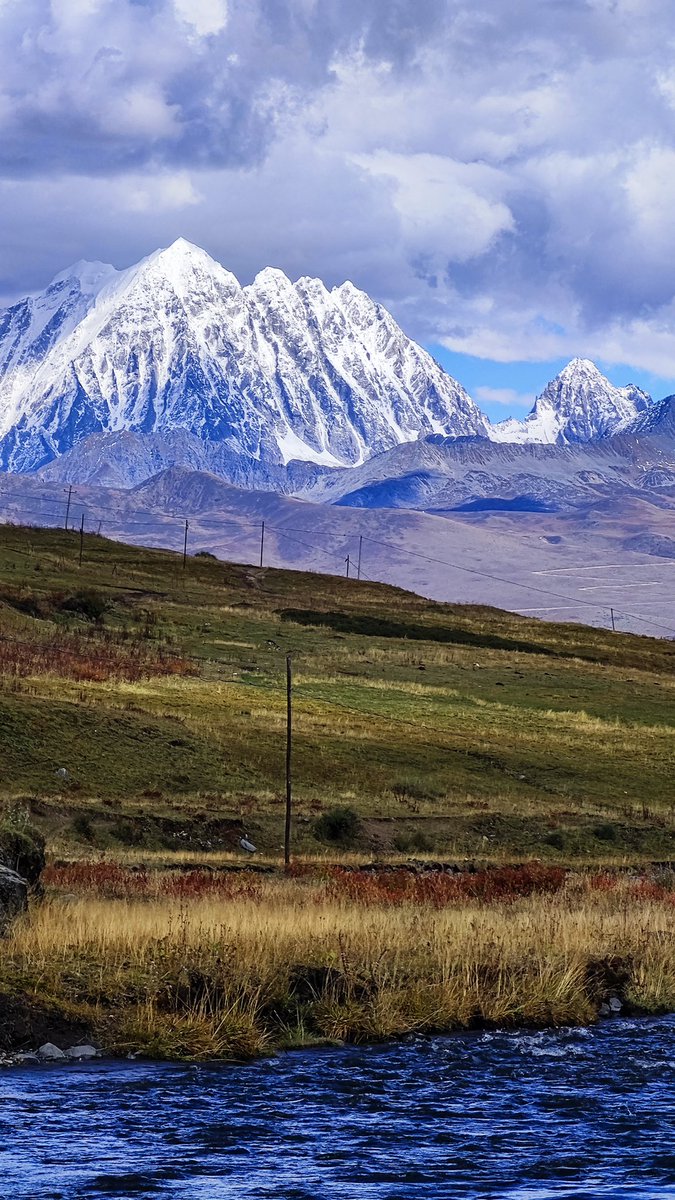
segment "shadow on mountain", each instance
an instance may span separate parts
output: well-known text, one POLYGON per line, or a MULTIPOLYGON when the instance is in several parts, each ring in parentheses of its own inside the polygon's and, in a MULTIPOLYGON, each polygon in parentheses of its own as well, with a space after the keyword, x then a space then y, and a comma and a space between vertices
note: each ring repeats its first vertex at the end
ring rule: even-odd
POLYGON ((509 638, 486 632, 476 632, 457 627, 436 627, 354 613, 312 610, 284 609, 279 614, 282 620, 301 625, 327 627, 339 633, 375 637, 405 639, 442 643, 466 645, 474 647, 537 654, 558 657, 566 654, 545 645, 509 638))
POLYGON ((468 513, 475 512, 498 511, 546 513, 559 512, 557 507, 546 503, 531 495, 520 495, 509 498, 495 496, 489 497, 479 497, 447 510, 454 512, 464 512, 468 513))

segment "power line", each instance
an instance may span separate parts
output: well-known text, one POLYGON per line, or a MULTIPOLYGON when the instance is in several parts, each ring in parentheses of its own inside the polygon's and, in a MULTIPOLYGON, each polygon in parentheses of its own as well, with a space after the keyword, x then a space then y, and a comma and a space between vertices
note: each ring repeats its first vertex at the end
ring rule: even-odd
MULTIPOLYGON (((567 601, 580 607, 595 609, 606 609, 610 605, 593 603, 580 600, 576 597, 562 594, 527 583, 520 583, 516 581, 474 568, 411 550, 399 547, 363 534, 365 541, 382 546, 395 552, 422 559, 431 563, 448 566, 457 570, 528 591, 567 601)), ((645 623, 654 624, 650 619, 637 616, 615 607, 615 613, 645 621, 645 623)), ((659 626, 674 634, 675 630, 665 626, 659 626)))
MULTIPOLYGON (((343 540, 341 550, 332 552, 319 545, 293 537, 292 532, 313 533, 317 531, 292 526, 272 527, 261 521, 239 522, 230 518, 220 519, 214 512, 213 518, 221 526, 231 528, 236 531, 266 527, 268 531, 295 544, 331 560, 341 570, 344 559, 345 542, 358 540, 382 547, 393 553, 443 566, 500 584, 563 601, 574 606, 604 613, 612 607, 617 615, 675 635, 675 629, 650 617, 622 610, 607 603, 590 602, 529 583, 524 583, 486 571, 396 545, 365 534, 355 533, 345 536, 336 534, 321 535, 343 540)), ((183 528, 185 519, 177 514, 155 513, 140 509, 134 511, 137 516, 147 515, 148 521, 137 521, 128 518, 116 508, 94 502, 90 505, 84 504, 85 509, 90 508, 96 514, 93 519, 98 520, 98 512, 114 512, 116 519, 111 524, 122 526, 122 531, 127 528, 147 528, 149 538, 155 530, 157 536, 167 530, 169 521, 179 522, 183 528)), ((61 501, 54 498, 46 498, 42 502, 38 497, 38 503, 62 505, 61 501)), ((23 511, 41 512, 41 509, 23 503, 23 511)), ((377 582, 362 570, 360 579, 370 582, 377 582)), ((0 499, 8 494, 0 492, 0 499)), ((160 545, 159 550, 168 548, 160 545)))

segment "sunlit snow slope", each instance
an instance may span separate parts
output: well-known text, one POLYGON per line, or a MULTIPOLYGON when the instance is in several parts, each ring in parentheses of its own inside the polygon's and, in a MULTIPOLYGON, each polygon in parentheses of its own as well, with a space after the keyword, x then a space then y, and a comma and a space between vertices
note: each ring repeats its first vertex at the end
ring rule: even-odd
POLYGON ((60 275, 45 292, 0 313, 0 468, 31 472, 95 434, 124 431, 151 434, 184 430, 205 442, 220 444, 229 454, 277 467, 295 459, 331 467, 360 464, 372 454, 428 434, 487 435, 488 423, 470 397, 426 352, 405 336, 388 312, 349 282, 329 291, 320 280, 303 278, 292 284, 280 270, 267 268, 247 287, 197 247, 181 239, 124 272, 101 264, 81 263, 60 275))
POLYGON ((589 441, 619 432, 650 406, 650 397, 636 386, 614 387, 590 360, 575 358, 551 381, 537 398, 533 409, 523 420, 509 419, 492 426, 489 433, 492 440, 510 443, 572 443, 589 441))

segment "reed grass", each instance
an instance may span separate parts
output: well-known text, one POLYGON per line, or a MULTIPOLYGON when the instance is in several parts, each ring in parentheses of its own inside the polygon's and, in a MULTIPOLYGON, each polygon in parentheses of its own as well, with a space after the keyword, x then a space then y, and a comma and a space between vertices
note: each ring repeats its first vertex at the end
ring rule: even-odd
POLYGON ((492 896, 486 891, 410 885, 400 896, 353 883, 359 874, 331 872, 290 877, 214 877, 167 894, 161 872, 149 876, 142 894, 122 899, 102 895, 104 884, 61 880, 58 889, 13 928, 0 963, 0 990, 87 1014, 94 1034, 109 1051, 169 1058, 247 1058, 276 1048, 333 1040, 364 1041, 481 1026, 588 1024, 596 1020, 600 1004, 614 993, 630 1008, 650 1012, 675 1010, 674 895, 670 884, 606 875, 562 877, 523 895, 521 885, 492 896))

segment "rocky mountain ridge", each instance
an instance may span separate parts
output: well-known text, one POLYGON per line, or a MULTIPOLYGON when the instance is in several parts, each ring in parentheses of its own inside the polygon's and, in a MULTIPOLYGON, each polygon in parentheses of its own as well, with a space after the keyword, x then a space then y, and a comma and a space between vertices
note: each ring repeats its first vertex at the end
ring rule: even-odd
POLYGON ((498 443, 573 444, 601 439, 628 429, 638 437, 667 420, 646 394, 634 386, 617 388, 587 359, 573 359, 544 390, 526 418, 491 424, 463 388, 401 330, 386 310, 348 282, 329 291, 321 281, 304 277, 293 284, 281 271, 267 267, 246 287, 199 248, 181 239, 123 272, 105 264, 81 262, 61 273, 43 293, 23 300, 0 315, 0 468, 18 473, 44 469, 47 478, 130 487, 174 464, 212 471, 238 485, 291 490, 336 469, 358 467, 385 451, 432 436, 477 437, 498 443))
POLYGON ((256 462, 262 470, 298 460, 331 467, 351 466, 392 445, 431 433, 487 435, 487 421, 468 395, 426 352, 405 336, 388 312, 348 282, 329 291, 320 280, 303 278, 294 284, 279 270, 267 268, 247 287, 197 247, 181 240, 122 273, 98 264, 80 264, 55 280, 44 294, 21 302, 0 316, 0 467, 12 471, 33 471, 73 449, 89 436, 125 432, 162 436, 181 429, 230 456, 256 462))
POLYGON ((489 435, 492 440, 509 443, 567 444, 592 441, 621 432, 652 407, 651 398, 641 389, 633 385, 617 388, 602 374, 594 363, 587 359, 575 358, 551 381, 537 398, 531 411, 523 420, 509 419, 491 426, 489 435))

